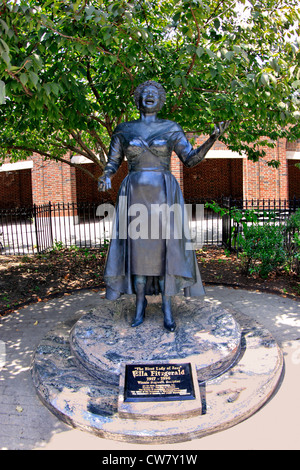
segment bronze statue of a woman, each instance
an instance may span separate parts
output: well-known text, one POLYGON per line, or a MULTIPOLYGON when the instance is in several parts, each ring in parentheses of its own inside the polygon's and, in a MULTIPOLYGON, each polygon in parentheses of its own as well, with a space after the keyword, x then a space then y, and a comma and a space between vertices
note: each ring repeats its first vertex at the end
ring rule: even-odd
POLYGON ((210 148, 228 126, 228 122, 219 124, 205 143, 195 150, 187 139, 181 127, 173 121, 158 118, 157 114, 161 109, 165 101, 165 91, 161 85, 153 81, 147 81, 136 88, 134 99, 140 113, 139 119, 118 125, 112 136, 107 162, 103 176, 99 178, 99 191, 105 191, 111 188, 111 177, 119 168, 125 155, 128 161, 128 174, 122 182, 119 190, 113 231, 115 235, 111 241, 106 263, 104 278, 106 285, 106 299, 115 300, 123 293, 136 294, 136 310, 132 326, 135 327, 143 323, 147 304, 146 295, 161 293, 165 328, 170 331, 174 331, 176 326, 172 313, 171 298, 183 289, 186 296, 201 296, 205 294, 194 250, 186 249, 190 237, 183 229, 181 238, 174 234, 178 231, 178 222, 181 218, 175 215, 173 221, 168 220, 168 236, 162 235, 165 218, 162 211, 156 220, 160 226, 151 231, 151 210, 163 207, 180 207, 184 213, 184 202, 182 192, 176 179, 170 172, 171 153, 174 151, 186 167, 192 167, 202 161, 210 148), (120 219, 127 218, 127 228, 134 219, 134 208, 142 206, 148 215, 144 225, 148 227, 147 236, 134 237, 120 233, 120 219))

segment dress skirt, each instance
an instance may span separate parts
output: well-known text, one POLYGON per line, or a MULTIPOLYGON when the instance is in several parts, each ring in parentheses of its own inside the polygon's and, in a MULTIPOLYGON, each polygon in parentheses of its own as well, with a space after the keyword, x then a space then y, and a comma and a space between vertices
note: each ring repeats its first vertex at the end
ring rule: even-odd
POLYGON ((146 295, 159 294, 158 278, 164 276, 165 295, 177 295, 182 289, 185 296, 201 296, 205 294, 195 254, 189 232, 187 215, 185 211, 183 195, 176 179, 169 171, 153 170, 131 171, 123 181, 120 187, 115 211, 110 245, 107 257, 104 278, 106 285, 106 298, 112 300, 119 298, 123 294, 134 294, 133 275, 140 275, 147 276, 146 295))

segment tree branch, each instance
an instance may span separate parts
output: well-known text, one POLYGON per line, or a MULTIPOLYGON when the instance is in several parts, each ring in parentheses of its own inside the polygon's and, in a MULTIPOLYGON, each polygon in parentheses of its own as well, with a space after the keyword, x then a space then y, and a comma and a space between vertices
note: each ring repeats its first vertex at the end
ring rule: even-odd
POLYGON ((96 89, 91 76, 90 69, 90 62, 88 59, 87 66, 87 78, 94 95, 99 105, 103 105, 103 102, 102 102, 99 94, 97 89, 96 89))
MULTIPOLYGON (((54 156, 47 152, 34 148, 18 145, 11 145, 8 147, 2 147, 2 148, 14 150, 19 150, 29 152, 33 154, 35 153, 47 158, 51 160, 59 161, 59 162, 67 164, 72 167, 79 169, 93 179, 97 181, 97 177, 94 176, 90 171, 86 169, 84 165, 77 164, 72 162, 71 161, 64 158, 58 156, 54 156)), ((104 166, 105 165, 99 165, 103 171, 104 166)))
POLYGON ((106 127, 106 123, 102 120, 101 119, 94 115, 87 115, 88 118, 96 121, 104 127, 106 127))
MULTIPOLYGON (((195 41, 195 46, 198 47, 201 37, 201 30, 203 30, 210 22, 214 20, 219 16, 221 15, 215 15, 215 14, 222 3, 222 0, 219 0, 219 1, 215 8, 213 13, 209 16, 200 29, 200 27, 198 22, 194 11, 193 8, 190 8, 191 13, 196 26, 197 34, 196 43, 195 41)), ((171 108, 171 112, 174 112, 179 107, 179 103, 186 90, 186 89, 182 84, 181 89, 176 104, 171 108)), ((185 75, 186 79, 190 74, 194 66, 196 59, 196 52, 194 52, 188 69, 185 75)), ((236 2, 234 2, 229 5, 229 7, 224 10, 221 14, 223 14, 227 12, 236 2)))
POLYGON ((104 157, 104 153, 106 156, 108 153, 108 151, 105 145, 100 137, 96 131, 92 129, 93 130, 87 130, 88 133, 94 138, 101 149, 103 154, 102 156, 100 153, 100 155, 102 158, 103 162, 106 162, 104 157))
POLYGON ((95 163, 97 163, 99 160, 92 150, 84 143, 79 134, 80 133, 76 134, 76 132, 72 130, 69 130, 70 133, 74 139, 79 145, 86 153, 87 157, 93 161, 95 163))
MULTIPOLYGON (((66 39, 67 39, 87 45, 94 45, 92 42, 86 39, 70 36, 62 33, 53 27, 48 24, 46 24, 41 19, 41 23, 42 23, 44 27, 48 28, 53 32, 66 39)), ((120 60, 119 55, 116 56, 115 54, 109 51, 102 46, 103 47, 97 46, 96 45, 96 49, 101 52, 108 55, 113 56, 117 58, 117 62, 121 65, 128 75, 132 83, 134 82, 134 77, 131 72, 129 68, 120 60)))
MULTIPOLYGON (((91 159, 90 155, 81 148, 76 147, 68 143, 64 142, 64 140, 56 136, 55 135, 55 139, 59 142, 59 144, 52 142, 50 143, 44 140, 43 143, 49 145, 60 148, 66 149, 66 151, 70 151, 74 153, 75 154, 79 154, 85 157, 86 158, 91 159)), ((98 160, 94 162, 98 164, 98 160)))
MULTIPOLYGON (((191 7, 191 13, 193 17, 196 26, 197 32, 197 37, 195 45, 195 47, 198 47, 201 38, 200 29, 198 22, 193 9, 191 7)), ((182 86, 182 88, 179 95, 177 99, 177 103, 172 107, 171 112, 174 112, 178 107, 181 99, 186 90, 186 88, 182 86)), ((186 73, 185 78, 187 78, 190 74, 194 66, 196 58, 196 52, 194 52, 190 65, 186 73)))
MULTIPOLYGON (((94 175, 88 170, 86 169, 84 163, 83 165, 77 164, 67 160, 60 157, 57 159, 63 163, 70 165, 72 167, 79 169, 92 178, 93 180, 98 181, 98 178, 94 175)), ((102 169, 103 171, 103 166, 102 169)))
MULTIPOLYGON (((24 85, 16 74, 6 69, 5 72, 9 75, 19 83, 20 83, 24 91, 27 96, 32 97, 33 95, 33 93, 24 85)), ((23 66, 18 72, 23 68, 25 64, 23 66)))

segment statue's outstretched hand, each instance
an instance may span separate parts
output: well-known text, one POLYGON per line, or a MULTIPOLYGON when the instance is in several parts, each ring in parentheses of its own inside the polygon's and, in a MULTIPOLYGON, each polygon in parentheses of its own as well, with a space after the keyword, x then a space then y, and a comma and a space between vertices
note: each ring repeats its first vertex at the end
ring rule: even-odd
POLYGON ((229 126, 231 122, 232 121, 223 121, 225 122, 220 122, 216 125, 215 123, 213 134, 212 132, 212 136, 214 136, 218 138, 224 133, 229 126))
POLYGON ((111 181, 109 177, 104 175, 98 179, 98 190, 101 191, 109 191, 107 190, 111 189, 111 181))

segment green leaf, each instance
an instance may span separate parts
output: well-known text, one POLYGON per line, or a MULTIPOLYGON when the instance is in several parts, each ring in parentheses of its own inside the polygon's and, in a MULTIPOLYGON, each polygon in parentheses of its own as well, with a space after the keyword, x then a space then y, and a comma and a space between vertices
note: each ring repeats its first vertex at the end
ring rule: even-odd
POLYGON ((39 82, 39 78, 37 74, 35 72, 31 71, 29 71, 29 77, 34 86, 36 87, 38 82, 39 82))
POLYGON ((181 78, 180 76, 176 76, 174 79, 174 82, 176 86, 180 86, 181 84, 181 78))
POLYGON ((43 64, 43 63, 40 56, 38 54, 34 53, 33 55, 32 53, 32 57, 36 65, 40 68, 42 68, 43 64))
POLYGON ((9 53, 9 47, 5 41, 1 38, 0 37, 0 41, 4 49, 4 50, 8 55, 9 53))
POLYGON ((177 12, 173 17, 174 24, 175 23, 177 23, 181 16, 181 12, 177 12))
POLYGON ((205 49, 210 58, 214 59, 216 58, 216 54, 208 47, 205 48, 205 49))
POLYGON ((25 86, 28 80, 28 75, 26 73, 22 73, 20 76, 20 80, 23 85, 25 86))
POLYGON ((5 103, 6 91, 5 84, 1 79, 0 82, 0 104, 4 104, 5 103))
POLYGON ((219 29, 221 24, 219 19, 217 17, 214 21, 214 25, 216 29, 219 29))
POLYGON ((185 87, 185 89, 188 85, 188 84, 187 80, 185 76, 183 76, 182 75, 181 80, 183 87, 185 87))
POLYGON ((232 51, 227 51, 225 54, 225 58, 230 61, 231 61, 234 56, 234 52, 232 51))
POLYGON ((55 83, 51 83, 50 86, 51 84, 51 88, 53 92, 56 96, 58 96, 60 91, 59 86, 55 83))
POLYGON ((200 46, 196 49, 196 53, 199 58, 203 55, 204 51, 205 52, 203 47, 201 46, 200 46))
POLYGON ((48 97, 50 96, 51 92, 51 84, 49 83, 45 83, 44 85, 43 83, 43 88, 44 88, 48 97))
POLYGON ((7 24, 4 20, 0 19, 0 24, 6 33, 8 33, 9 29, 8 25, 7 24))
POLYGON ((270 80, 269 75, 268 73, 262 73, 260 79, 260 80, 262 84, 262 85, 267 86, 270 84, 270 80))
POLYGON ((1 55, 1 57, 6 64, 9 70, 10 68, 10 58, 6 51, 3 51, 1 55))

